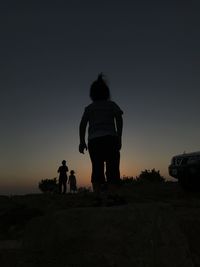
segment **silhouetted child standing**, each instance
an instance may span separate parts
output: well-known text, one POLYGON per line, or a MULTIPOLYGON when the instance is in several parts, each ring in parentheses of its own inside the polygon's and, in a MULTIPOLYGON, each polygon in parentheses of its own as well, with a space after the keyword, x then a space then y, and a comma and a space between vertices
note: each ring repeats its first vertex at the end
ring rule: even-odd
POLYGON ((85 134, 87 125, 89 124, 88 135, 88 148, 92 164, 92 175, 91 180, 93 188, 93 191, 98 193, 103 185, 107 182, 110 188, 115 187, 120 184, 120 172, 119 168, 120 160, 120 154, 122 135, 123 121, 122 116, 123 112, 118 105, 114 102, 110 100, 110 93, 109 88, 104 79, 101 73, 96 80, 92 84, 90 90, 90 96, 92 103, 85 108, 80 124, 79 130, 80 138, 79 152, 84 153, 85 148, 87 151, 87 146, 85 140, 85 134), (104 164, 105 162, 106 172, 104 171, 104 164), (105 179, 105 172, 107 177, 105 179))
POLYGON ((68 168, 66 164, 66 162, 64 159, 62 162, 62 166, 59 167, 57 172, 59 173, 59 193, 61 193, 65 194, 67 189, 67 185, 66 187, 67 181, 68 176, 67 178, 67 176, 68 168), (63 187, 63 191, 62 189, 63 187))
POLYGON ((76 178, 74 174, 75 173, 73 169, 72 171, 71 169, 68 181, 68 183, 70 186, 70 191, 71 193, 75 193, 77 190, 76 182, 76 178))

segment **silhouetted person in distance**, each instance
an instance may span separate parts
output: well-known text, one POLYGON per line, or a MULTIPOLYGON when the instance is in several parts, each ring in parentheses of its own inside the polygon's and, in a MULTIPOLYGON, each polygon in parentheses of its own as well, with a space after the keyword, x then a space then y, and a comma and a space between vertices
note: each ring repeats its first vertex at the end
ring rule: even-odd
POLYGON ((57 172, 59 173, 59 193, 61 193, 65 194, 67 189, 66 183, 67 185, 67 181, 68 175, 67 177, 68 168, 66 164, 66 162, 64 159, 62 162, 62 166, 59 167, 57 172))
POLYGON ((68 183, 70 186, 70 193, 75 193, 77 191, 76 178, 74 174, 75 174, 74 170, 71 170, 70 173, 68 181, 68 183))
POLYGON ((91 180, 94 192, 99 193, 106 181, 107 181, 108 186, 111 190, 118 187, 120 183, 120 172, 119 168, 120 160, 120 154, 122 135, 123 121, 122 116, 123 112, 117 104, 110 100, 110 91, 102 73, 98 75, 98 78, 92 84, 90 90, 90 96, 92 103, 85 108, 80 124, 79 129, 80 139, 79 152, 82 153, 88 148, 91 160, 92 166, 92 173, 91 180), (88 136, 88 147, 85 141, 86 128, 89 123, 88 136), (104 163, 107 171, 104 170, 104 163), (107 174, 105 179, 105 172, 107 174))

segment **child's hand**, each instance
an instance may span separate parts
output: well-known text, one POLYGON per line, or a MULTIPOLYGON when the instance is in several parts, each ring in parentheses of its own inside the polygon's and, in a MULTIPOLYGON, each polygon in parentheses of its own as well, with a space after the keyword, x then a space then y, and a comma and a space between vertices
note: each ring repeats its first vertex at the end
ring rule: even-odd
POLYGON ((80 143, 79 146, 79 152, 84 154, 84 150, 86 149, 87 151, 87 147, 86 143, 80 143))

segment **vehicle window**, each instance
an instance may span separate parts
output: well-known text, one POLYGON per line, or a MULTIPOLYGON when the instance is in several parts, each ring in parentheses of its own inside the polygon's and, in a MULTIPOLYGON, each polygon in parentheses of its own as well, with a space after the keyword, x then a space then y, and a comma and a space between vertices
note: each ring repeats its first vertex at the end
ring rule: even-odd
POLYGON ((188 161, 188 158, 183 158, 181 164, 182 165, 186 165, 188 161))

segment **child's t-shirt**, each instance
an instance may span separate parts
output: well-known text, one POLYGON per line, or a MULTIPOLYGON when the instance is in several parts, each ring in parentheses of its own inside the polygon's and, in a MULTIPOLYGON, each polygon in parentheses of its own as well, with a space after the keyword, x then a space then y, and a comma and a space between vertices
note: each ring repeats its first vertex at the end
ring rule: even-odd
POLYGON ((72 175, 69 176, 69 180, 70 184, 76 184, 76 179, 75 175, 70 174, 72 175))
POLYGON ((99 137, 108 135, 115 136, 117 135, 115 120, 115 117, 123 114, 123 112, 120 108, 115 102, 108 100, 105 100, 101 101, 96 101, 92 103, 86 107, 82 119, 87 121, 89 122, 88 135, 88 140, 99 137))

